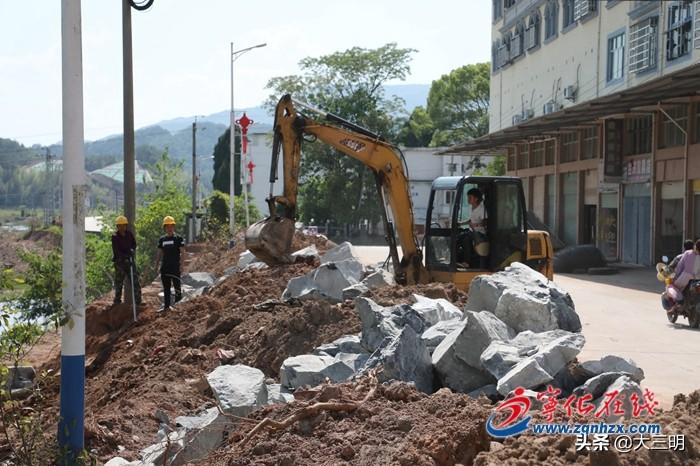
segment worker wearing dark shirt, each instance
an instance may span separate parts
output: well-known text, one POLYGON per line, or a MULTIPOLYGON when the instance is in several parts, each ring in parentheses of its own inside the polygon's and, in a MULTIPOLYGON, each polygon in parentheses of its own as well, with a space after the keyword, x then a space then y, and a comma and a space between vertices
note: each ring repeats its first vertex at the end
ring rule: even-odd
POLYGON ((156 268, 160 263, 160 271, 164 294, 164 304, 163 311, 167 311, 170 307, 171 303, 171 285, 175 290, 175 302, 180 301, 182 297, 181 284, 181 274, 184 257, 184 252, 185 242, 183 238, 175 234, 175 219, 169 215, 164 218, 163 224, 166 234, 159 239, 158 246, 158 254, 156 268))
POLYGON ((137 271, 134 262, 134 258, 136 246, 136 241, 133 234, 127 230, 128 222, 127 218, 123 216, 119 216, 116 220, 117 232, 113 234, 111 240, 112 242, 113 260, 115 271, 115 279, 114 281, 115 293, 113 304, 117 305, 121 303, 123 284, 125 279, 131 280, 131 276, 133 272, 133 284, 134 298, 137 305, 141 305, 141 291, 137 271))

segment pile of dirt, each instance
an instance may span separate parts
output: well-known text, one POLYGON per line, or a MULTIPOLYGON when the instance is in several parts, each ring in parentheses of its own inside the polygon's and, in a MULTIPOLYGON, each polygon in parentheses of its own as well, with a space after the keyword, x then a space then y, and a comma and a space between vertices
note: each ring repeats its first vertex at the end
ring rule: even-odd
MULTIPOLYGON (((628 422, 641 423, 657 423, 661 425, 664 435, 684 434, 685 448, 676 450, 662 449, 649 449, 652 445, 651 436, 646 434, 645 447, 640 444, 638 449, 628 452, 619 452, 614 449, 613 439, 617 436, 611 435, 610 445, 607 451, 588 451, 584 449, 576 451, 575 436, 525 434, 518 437, 506 439, 502 444, 493 443, 491 451, 479 453, 474 463, 475 466, 516 466, 534 464, 604 466, 675 466, 700 464, 700 391, 696 391, 688 395, 676 395, 672 409, 668 411, 662 411, 653 416, 642 417, 628 422)), ((569 423, 573 420, 565 417, 561 413, 555 418, 556 422, 569 423)), ((593 422, 590 418, 577 417, 574 421, 584 423, 593 422)), ((546 422, 539 414, 530 424, 546 422)), ((639 443, 639 434, 631 436, 636 447, 639 443)))
POLYGON ((243 441, 256 424, 239 422, 229 436, 229 444, 200 462, 212 466, 234 466, 255 464, 306 465, 329 464, 351 464, 364 465, 387 464, 414 465, 440 465, 471 464, 476 454, 489 448, 489 440, 484 427, 489 410, 481 402, 445 389, 430 396, 418 392, 410 385, 398 383, 377 387, 374 397, 361 403, 370 389, 368 378, 358 382, 324 386, 314 391, 310 399, 289 405, 276 405, 258 411, 250 417, 258 421, 267 418, 280 421, 318 402, 360 402, 359 407, 351 412, 321 411, 278 431, 263 430, 250 438, 248 442, 243 441))
POLYGON ((453 283, 431 283, 417 285, 407 286, 385 287, 369 291, 365 296, 373 300, 383 306, 391 306, 395 304, 410 304, 414 302, 412 295, 417 294, 435 299, 446 299, 462 309, 466 303, 468 296, 466 292, 459 290, 453 283))
MULTIPOLYGON (((154 414, 159 409, 171 418, 191 414, 200 408, 213 406, 213 400, 203 377, 222 363, 216 354, 219 349, 230 350, 226 364, 240 363, 260 368, 268 377, 277 378, 280 365, 286 357, 312 352, 313 348, 360 329, 360 321, 352 307, 333 305, 318 300, 286 306, 278 301, 288 280, 311 270, 315 265, 296 264, 287 266, 242 272, 229 277, 207 294, 179 304, 163 316, 155 312, 159 305, 158 295, 161 286, 154 284, 143 289, 145 308, 136 323, 131 322, 132 309, 124 305, 112 307, 108 296, 87 307, 86 369, 87 373, 86 398, 86 445, 105 460, 118 453, 123 457, 136 458, 139 450, 156 441, 155 434, 159 426, 154 414)), ((46 408, 47 419, 56 421, 56 402, 53 408, 46 408)), ((51 367, 58 370, 58 361, 54 360, 51 367)), ((56 395, 59 389, 55 385, 52 390, 56 395)))
MULTIPOLYGON (((223 275, 225 269, 238 264, 240 254, 246 251, 244 236, 244 231, 239 231, 236 235, 235 240, 235 244, 233 248, 229 248, 227 240, 213 240, 189 246, 189 250, 196 250, 197 254, 188 265, 189 271, 207 271, 217 276, 223 275)), ((322 235, 307 235, 296 230, 292 242, 292 251, 296 251, 311 245, 315 245, 321 255, 324 253, 337 245, 322 235)))

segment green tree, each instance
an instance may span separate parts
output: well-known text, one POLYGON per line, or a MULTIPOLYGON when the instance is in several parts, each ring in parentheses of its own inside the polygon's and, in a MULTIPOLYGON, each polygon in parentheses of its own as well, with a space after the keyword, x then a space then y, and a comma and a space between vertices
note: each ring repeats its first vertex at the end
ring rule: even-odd
POLYGON ((399 132, 398 141, 408 147, 427 147, 430 145, 435 129, 432 119, 424 107, 418 106, 413 111, 411 115, 399 132))
POLYGON ((491 176, 504 176, 506 172, 506 157, 503 155, 497 155, 493 160, 486 165, 481 167, 474 171, 474 174, 478 176, 486 175, 491 176))
MULTIPOLYGON (((209 197, 206 202, 209 220, 208 227, 211 233, 217 234, 228 230, 229 220, 229 200, 230 198, 228 194, 220 191, 214 191, 209 197)), ((243 196, 235 196, 234 216, 237 229, 245 228, 245 204, 243 196)), ((249 218, 251 223, 261 220, 262 216, 255 203, 253 197, 249 195, 248 210, 249 218)))
POLYGON ((152 165, 151 172, 155 192, 150 195, 151 199, 154 195, 157 197, 171 193, 184 192, 189 184, 183 169, 183 161, 173 162, 166 149, 161 155, 159 159, 152 165))
POLYGON ((173 163, 165 152, 154 166, 153 177, 156 186, 155 191, 145 196, 144 204, 137 209, 135 228, 138 248, 136 261, 142 276, 142 282, 147 283, 154 279, 158 272, 153 267, 156 257, 158 240, 163 233, 162 221, 165 216, 170 216, 174 217, 178 229, 184 234, 186 214, 191 207, 191 200, 186 191, 186 184, 182 170, 182 162, 173 163))
POLYGON ((490 75, 490 63, 477 63, 463 66, 452 71, 432 83, 427 102, 427 111, 436 129, 431 142, 431 146, 440 146, 453 144, 484 135, 488 132, 489 87, 490 75))
MULTIPOLYGON (((230 193, 230 128, 227 128, 223 134, 218 139, 214 149, 214 174, 212 180, 213 189, 221 192, 230 193)), ((242 192, 240 178, 240 136, 236 136, 234 154, 234 176, 235 180, 234 191, 235 195, 240 195, 242 192)))
MULTIPOLYGON (((385 82, 405 79, 410 70, 409 63, 413 49, 398 48, 394 42, 375 49, 355 48, 319 57, 307 57, 299 63, 303 74, 271 78, 267 85, 273 92, 268 101, 268 106, 273 107, 281 96, 286 93, 376 132, 389 140, 394 140, 400 128, 398 118, 403 108, 403 101, 395 97, 386 99, 383 88, 385 82)), ((334 149, 322 144, 308 144, 304 146, 300 178, 299 203, 300 217, 303 221, 321 223, 332 221, 356 225, 365 219, 374 222, 380 220, 381 204, 377 195, 375 181, 370 170, 356 160, 338 153, 334 149)))
POLYGON ((25 275, 25 283, 28 287, 18 301, 18 308, 26 319, 34 319, 44 317, 59 322, 63 314, 62 305, 62 255, 60 251, 52 251, 44 257, 36 253, 26 251, 20 253, 20 257, 28 266, 28 270, 25 275))

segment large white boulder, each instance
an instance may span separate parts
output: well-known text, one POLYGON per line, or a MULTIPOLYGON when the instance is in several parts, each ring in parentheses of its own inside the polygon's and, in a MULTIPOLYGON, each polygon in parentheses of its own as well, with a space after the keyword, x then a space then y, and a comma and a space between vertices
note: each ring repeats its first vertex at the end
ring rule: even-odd
POLYGON ((378 350, 374 352, 365 365, 364 371, 380 366, 382 367, 377 376, 380 382, 395 380, 415 383, 417 389, 426 393, 432 393, 433 387, 433 371, 430 354, 425 344, 411 326, 405 325, 394 338, 385 340, 378 350))
POLYGON ((591 375, 596 376, 604 373, 615 372, 625 373, 638 383, 640 383, 644 378, 644 371, 631 359, 613 355, 608 355, 598 360, 586 361, 581 364, 582 369, 591 375))
POLYGON ((439 377, 444 385, 456 391, 468 393, 480 387, 493 383, 495 379, 481 367, 480 357, 483 351, 494 341, 509 340, 512 336, 512 330, 491 313, 487 312, 475 312, 467 311, 459 327, 447 336, 435 349, 432 355, 432 362, 439 377))
POLYGON ((243 365, 222 365, 207 375, 207 380, 215 398, 224 412, 243 417, 267 403, 267 393, 264 373, 258 369, 243 365))
POLYGON ((213 285, 216 279, 213 275, 207 272, 192 272, 185 274, 182 278, 182 284, 190 286, 194 288, 201 288, 213 285))
POLYGON ((434 299, 423 296, 417 294, 413 294, 413 298, 416 302, 411 305, 415 310, 422 314, 430 325, 434 325, 439 322, 457 319, 461 319, 463 315, 462 311, 453 304, 444 298, 434 299))
POLYGON ((176 466, 187 465, 190 461, 206 457, 212 451, 219 447, 223 442, 225 433, 233 423, 227 416, 221 413, 217 407, 214 407, 209 409, 197 416, 182 416, 175 418, 175 426, 185 429, 185 435, 183 448, 177 453, 175 457, 169 464, 176 466))
POLYGON ((334 358, 329 356, 321 355, 299 355, 285 359, 280 369, 280 382, 283 387, 290 389, 294 389, 303 386, 315 386, 321 383, 325 380, 324 369, 334 363, 334 358))
POLYGON ((446 338, 446 336, 462 325, 462 321, 458 319, 456 320, 450 320, 442 321, 428 328, 421 336, 421 337, 432 356, 432 354, 437 346, 446 338))
POLYGON ((575 311, 573 302, 569 294, 538 272, 523 264, 515 262, 503 271, 490 275, 475 276, 470 285, 469 296, 465 309, 478 311, 486 310, 495 314, 503 321, 518 332, 529 330, 536 332, 543 332, 548 330, 561 329, 578 333, 581 329, 580 319, 575 311))
POLYGON ((585 342, 584 336, 579 333, 569 333, 539 348, 535 354, 524 359, 511 368, 505 375, 498 380, 497 389, 504 396, 516 388, 521 387, 528 389, 533 388, 553 380, 557 373, 576 357, 582 349, 585 342))
POLYGON ((362 333, 361 342, 362 346, 370 352, 374 352, 382 343, 387 338, 392 339, 399 334, 402 328, 407 325, 411 326, 418 335, 422 334, 428 326, 422 315, 417 312, 409 305, 399 305, 391 307, 384 307, 377 304, 372 300, 368 298, 360 297, 355 300, 355 307, 360 317, 362 324, 362 333))
POLYGON ((336 262, 348 260, 359 262, 359 257, 356 253, 355 249, 351 243, 346 241, 331 249, 321 256, 321 264, 332 262, 336 262))
POLYGON ((354 260, 344 260, 346 261, 324 263, 316 269, 303 276, 291 279, 283 293, 282 300, 287 300, 291 298, 303 299, 308 298, 318 298, 340 303, 343 299, 343 290, 360 282, 364 273, 362 264, 354 260))
POLYGON ((563 330, 554 330, 545 332, 537 333, 528 330, 519 333, 515 338, 507 341, 494 341, 485 349, 480 358, 482 367, 488 371, 495 377, 499 379, 505 375, 513 367, 521 361, 535 354, 541 349, 551 342, 571 334, 563 330))

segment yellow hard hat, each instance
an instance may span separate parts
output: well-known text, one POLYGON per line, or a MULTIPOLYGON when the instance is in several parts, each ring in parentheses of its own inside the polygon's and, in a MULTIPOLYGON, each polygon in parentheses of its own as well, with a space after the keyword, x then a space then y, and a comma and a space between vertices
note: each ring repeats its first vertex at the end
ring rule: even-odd
POLYGON ((163 220, 163 226, 168 225, 175 225, 176 223, 173 217, 171 216, 165 216, 163 220))
POLYGON ((116 218, 116 225, 128 225, 128 220, 125 216, 121 215, 116 218))

